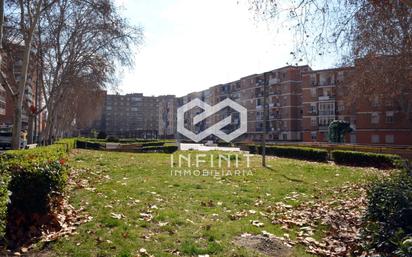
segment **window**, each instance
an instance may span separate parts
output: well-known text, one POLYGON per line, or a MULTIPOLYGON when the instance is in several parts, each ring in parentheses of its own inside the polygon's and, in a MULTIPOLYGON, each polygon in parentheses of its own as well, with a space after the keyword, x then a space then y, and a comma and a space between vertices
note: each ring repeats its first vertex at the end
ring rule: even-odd
POLYGON ((385 138, 385 143, 392 144, 394 143, 394 135, 386 135, 385 138))
POLYGON ((374 97, 374 100, 373 98, 371 105, 372 103, 372 107, 379 107, 379 101, 380 103, 379 98, 380 97, 374 97))
POLYGON ((394 121, 394 112, 392 111, 387 111, 386 114, 386 123, 393 123, 394 121))
POLYGON ((317 125, 317 118, 315 117, 311 117, 311 124, 313 127, 317 125))
POLYGON ((371 138, 371 143, 379 143, 380 139, 379 135, 372 135, 371 138))
POLYGON ((316 104, 314 103, 312 103, 310 107, 310 113, 316 113, 317 111, 316 104))
POLYGON ((287 139, 287 134, 282 134, 282 138, 283 140, 287 140, 288 138, 287 139))
POLYGON ((312 97, 316 97, 317 95, 316 88, 310 88, 311 94, 312 97))
POLYGON ((311 132, 311 138, 312 140, 316 140, 317 138, 317 132, 311 132))
POLYGON ((371 123, 374 124, 378 124, 379 122, 379 113, 375 112, 374 111, 371 115, 371 123))
POLYGON ((388 107, 393 107, 393 101, 390 99, 389 99, 385 101, 385 105, 388 107))

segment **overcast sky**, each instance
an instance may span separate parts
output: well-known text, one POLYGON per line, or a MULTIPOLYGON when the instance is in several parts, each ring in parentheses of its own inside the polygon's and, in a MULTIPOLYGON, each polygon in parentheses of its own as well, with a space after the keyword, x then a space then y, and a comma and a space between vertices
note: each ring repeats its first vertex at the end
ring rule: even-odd
MULTIPOLYGON (((247 0, 236 0, 116 0, 122 8, 122 14, 127 16, 133 25, 141 25, 144 29, 144 43, 136 53, 134 68, 123 72, 119 86, 119 93, 144 93, 144 95, 156 95, 173 94, 179 96, 195 91, 199 91, 212 86, 232 81, 251 74, 258 73, 284 66, 291 61, 290 53, 293 49, 292 37, 288 30, 274 24, 258 23, 253 19, 253 15, 248 9, 247 0)), ((312 68, 328 68, 334 64, 330 61, 319 60, 312 64, 312 68)))

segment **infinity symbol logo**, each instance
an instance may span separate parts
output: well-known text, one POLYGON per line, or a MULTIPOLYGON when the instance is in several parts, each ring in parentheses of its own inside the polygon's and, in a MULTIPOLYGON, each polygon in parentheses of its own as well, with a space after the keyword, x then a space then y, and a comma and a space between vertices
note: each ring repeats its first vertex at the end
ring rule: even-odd
POLYGON ((177 109, 177 131, 188 138, 194 141, 194 142, 198 142, 210 135, 214 134, 216 136, 227 142, 229 142, 243 134, 247 132, 247 109, 239 104, 228 98, 224 100, 213 106, 211 106, 197 98, 182 106, 177 109), (240 127, 234 131, 228 134, 227 134, 220 130, 231 123, 231 116, 229 116, 203 131, 198 134, 196 134, 189 130, 184 127, 184 114, 195 107, 199 107, 205 111, 193 117, 193 125, 198 123, 210 116, 216 113, 224 108, 229 107, 240 113, 240 127))

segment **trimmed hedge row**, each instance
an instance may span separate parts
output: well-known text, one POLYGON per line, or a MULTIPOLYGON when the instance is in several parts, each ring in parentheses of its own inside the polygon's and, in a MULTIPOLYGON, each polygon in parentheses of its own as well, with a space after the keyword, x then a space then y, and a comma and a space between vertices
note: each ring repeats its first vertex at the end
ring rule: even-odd
POLYGON ((382 168, 391 168, 400 167, 402 163, 401 157, 397 155, 385 154, 381 154, 365 152, 347 151, 339 150, 331 151, 331 156, 335 163, 340 164, 355 166, 373 167, 382 168))
POLYGON ((62 193, 67 180, 67 175, 65 161, 68 152, 75 146, 74 139, 59 140, 56 144, 48 146, 25 150, 18 150, 8 151, 0 156, 0 237, 0 241, 3 245, 6 241, 5 238, 7 227, 26 226, 28 230, 30 227, 30 220, 34 214, 42 215, 48 213, 50 209, 50 202, 54 195, 62 193), (12 218, 8 218, 7 213, 12 217, 17 213, 24 219, 23 223, 19 224, 9 224, 17 221, 12 218))
MULTIPOLYGON (((398 168, 402 166, 402 159, 399 155, 373 153, 367 152, 362 152, 338 150, 334 150, 330 152, 330 159, 334 161, 335 163, 345 165, 366 167, 387 168, 398 168)), ((324 162, 328 160, 328 151, 325 149, 312 148, 308 147, 284 146, 266 146, 266 154, 282 157, 306 160, 324 162)), ((248 145, 247 148, 251 154, 261 154, 262 147, 258 145, 248 145)))
POLYGON ((9 194, 8 185, 10 180, 10 176, 7 173, 3 171, 3 168, 0 162, 0 169, 1 167, 0 174, 0 246, 4 238, 6 228, 7 212, 7 205, 9 201, 9 194))
POLYGON ((104 149, 105 147, 105 143, 93 142, 80 140, 76 140, 76 148, 86 149, 90 149, 97 150, 104 149))
POLYGON ((149 146, 143 147, 139 149, 138 148, 138 152, 145 153, 173 153, 178 150, 178 147, 173 145, 167 145, 165 146, 149 146))
MULTIPOLYGON (((278 146, 266 146, 266 154, 281 157, 298 159, 322 162, 326 162, 328 159, 328 153, 326 150, 313 148, 303 147, 278 146)), ((253 154, 260 153, 262 152, 262 147, 254 145, 249 145, 249 152, 253 154)))
POLYGON ((143 142, 142 147, 157 146, 162 146, 166 143, 163 141, 159 141, 157 142, 152 142, 144 143, 143 142))

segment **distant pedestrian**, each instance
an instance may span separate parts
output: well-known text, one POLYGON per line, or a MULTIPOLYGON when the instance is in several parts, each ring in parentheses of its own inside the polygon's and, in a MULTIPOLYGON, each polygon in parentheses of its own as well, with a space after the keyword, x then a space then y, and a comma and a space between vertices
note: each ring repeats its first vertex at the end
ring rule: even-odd
POLYGON ((21 148, 24 149, 27 147, 27 136, 28 134, 26 130, 23 130, 21 133, 21 148))

